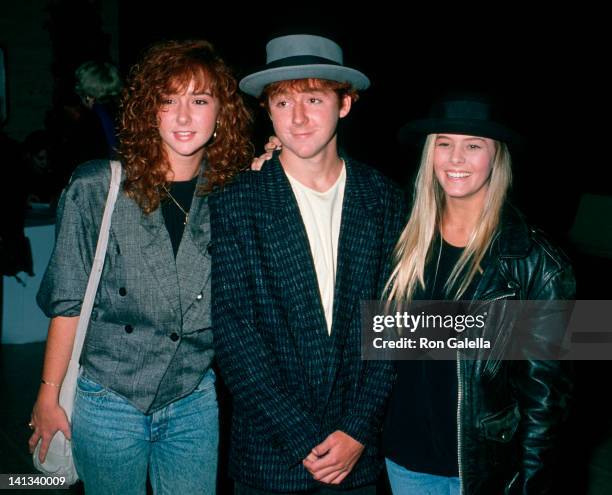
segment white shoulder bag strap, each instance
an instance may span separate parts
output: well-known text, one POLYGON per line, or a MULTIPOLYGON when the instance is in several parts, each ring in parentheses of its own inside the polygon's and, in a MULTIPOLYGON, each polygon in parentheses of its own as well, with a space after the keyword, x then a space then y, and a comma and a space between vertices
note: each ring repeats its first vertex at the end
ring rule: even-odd
POLYGON ((103 216, 94 259, 80 313, 72 354, 60 392, 60 403, 65 411, 68 418, 71 418, 79 366, 79 362, 94 302, 103 268, 108 242, 111 219, 121 180, 121 164, 117 161, 111 161, 111 181, 103 216))
MULTIPOLYGON (((93 263, 81 309, 71 357, 60 391, 59 404, 65 411, 68 418, 72 417, 77 378, 79 373, 79 361, 93 306, 102 271, 107 248, 111 217, 118 194, 121 178, 121 167, 119 162, 111 161, 111 181, 98 239, 96 251, 93 263)), ((37 445, 33 455, 33 462, 35 467, 42 472, 49 475, 62 477, 68 485, 75 483, 78 478, 72 455, 71 442, 66 439, 62 431, 57 431, 51 440, 45 462, 40 464, 39 455, 41 440, 37 445)))

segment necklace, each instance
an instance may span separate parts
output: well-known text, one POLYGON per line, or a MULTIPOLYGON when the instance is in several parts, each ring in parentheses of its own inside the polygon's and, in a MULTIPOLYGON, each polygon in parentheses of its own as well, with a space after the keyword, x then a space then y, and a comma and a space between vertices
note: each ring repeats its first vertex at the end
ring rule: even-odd
POLYGON ((170 192, 167 187, 163 184, 162 183, 162 187, 168 196, 174 203, 185 216, 184 225, 187 225, 189 217, 189 212, 184 209, 178 202, 170 192))

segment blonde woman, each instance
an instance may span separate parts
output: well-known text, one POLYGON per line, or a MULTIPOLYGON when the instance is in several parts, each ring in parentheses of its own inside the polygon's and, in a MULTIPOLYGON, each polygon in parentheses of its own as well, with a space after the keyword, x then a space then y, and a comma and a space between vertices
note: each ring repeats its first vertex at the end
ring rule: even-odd
MULTIPOLYGON (((488 300, 492 299, 551 300, 574 298, 575 285, 572 269, 566 257, 538 231, 530 227, 505 198, 512 179, 509 145, 518 141, 517 134, 495 120, 492 105, 480 95, 450 95, 434 105, 428 119, 411 122, 399 133, 404 140, 419 133, 427 135, 415 187, 412 213, 396 247, 394 268, 387 287, 389 298, 397 300, 488 300)), ((393 494, 445 494, 550 493, 560 425, 566 416, 572 385, 562 361, 511 361, 461 360, 453 361, 402 361, 397 363, 398 374, 386 419, 383 444, 393 494)), ((509 322, 501 317, 494 320, 495 335, 502 334, 509 322)), ((547 330, 536 322, 531 330, 536 339, 547 330)))

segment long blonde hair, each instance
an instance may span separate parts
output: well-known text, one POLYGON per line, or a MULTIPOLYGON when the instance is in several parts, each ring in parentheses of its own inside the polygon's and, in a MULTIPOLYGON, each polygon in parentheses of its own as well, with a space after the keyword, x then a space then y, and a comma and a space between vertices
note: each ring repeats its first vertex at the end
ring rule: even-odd
MULTIPOLYGON (((425 288, 424 274, 426 265, 432 251, 432 244, 439 229, 445 204, 444 192, 434 173, 433 157, 437 134, 430 134, 426 139, 414 188, 414 201, 410 218, 404 229, 394 250, 394 268, 384 290, 388 299, 411 300, 417 287, 425 288)), ((510 153, 505 143, 495 140, 495 153, 483 210, 463 252, 453 269, 445 286, 447 291, 456 285, 462 275, 459 286, 452 298, 459 299, 467 289, 477 273, 482 271, 480 265, 493 238, 498 226, 501 212, 512 178, 510 153)))

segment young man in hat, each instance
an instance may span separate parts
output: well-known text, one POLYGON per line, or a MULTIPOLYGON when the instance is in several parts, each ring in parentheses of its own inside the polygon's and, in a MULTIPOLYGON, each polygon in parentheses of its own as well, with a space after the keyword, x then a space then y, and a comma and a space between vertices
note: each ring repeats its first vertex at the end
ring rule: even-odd
POLYGON ((239 85, 244 92, 262 98, 283 148, 257 172, 247 172, 210 200, 213 247, 213 321, 216 351, 221 372, 234 398, 230 474, 236 482, 236 493, 324 493, 332 485, 349 493, 373 493, 381 467, 378 445, 382 418, 392 379, 392 369, 389 363, 360 360, 360 301, 379 298, 388 275, 389 258, 405 217, 403 194, 378 172, 338 153, 336 135, 337 122, 348 115, 359 90, 369 87, 369 80, 361 72, 344 66, 340 46, 325 38, 307 35, 278 37, 267 44, 267 67, 243 79, 239 85))

